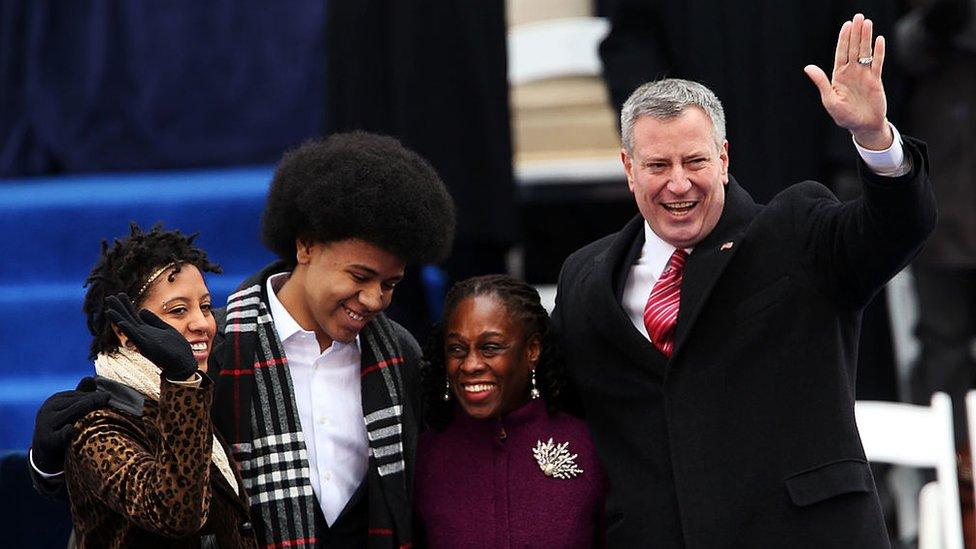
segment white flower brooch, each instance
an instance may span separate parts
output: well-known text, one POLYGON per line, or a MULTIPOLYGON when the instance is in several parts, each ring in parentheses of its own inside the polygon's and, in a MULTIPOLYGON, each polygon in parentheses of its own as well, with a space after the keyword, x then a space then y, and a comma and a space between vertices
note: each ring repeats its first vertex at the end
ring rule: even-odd
POLYGON ((551 438, 545 443, 538 441, 532 452, 541 470, 546 476, 561 479, 571 479, 581 475, 584 471, 574 462, 579 454, 570 454, 568 450, 569 442, 555 444, 551 438))

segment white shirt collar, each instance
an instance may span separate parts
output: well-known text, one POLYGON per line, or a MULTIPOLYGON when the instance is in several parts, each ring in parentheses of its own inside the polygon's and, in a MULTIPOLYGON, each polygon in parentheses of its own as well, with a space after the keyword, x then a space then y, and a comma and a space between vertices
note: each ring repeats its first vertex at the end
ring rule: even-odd
MULTIPOLYGON (((637 265, 645 265, 654 276, 654 281, 663 272, 674 252, 677 248, 660 238, 651 228, 648 222, 645 219, 644 228, 644 234, 645 240, 638 258, 636 262, 637 265)), ((694 247, 684 249, 690 253, 694 247)))

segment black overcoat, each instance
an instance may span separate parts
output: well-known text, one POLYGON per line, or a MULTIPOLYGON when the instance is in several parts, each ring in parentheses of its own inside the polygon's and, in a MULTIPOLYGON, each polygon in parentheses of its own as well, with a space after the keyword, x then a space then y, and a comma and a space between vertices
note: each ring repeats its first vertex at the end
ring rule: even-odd
POLYGON ((928 182, 925 145, 905 137, 905 150, 913 160, 913 171, 899 178, 882 178, 859 166, 865 190, 860 200, 841 204, 823 185, 807 181, 784 190, 766 206, 760 206, 733 180, 728 184, 724 209, 717 227, 692 250, 685 267, 673 355, 668 361, 637 331, 620 305, 621 287, 643 241, 644 220, 639 215, 618 232, 586 246, 567 259, 561 272, 553 320, 566 353, 570 378, 579 395, 599 453, 612 484, 607 504, 608 540, 610 547, 859 547, 887 547, 888 543, 876 490, 857 431, 853 412, 857 346, 861 309, 881 286, 914 257, 935 223, 935 205, 928 182))

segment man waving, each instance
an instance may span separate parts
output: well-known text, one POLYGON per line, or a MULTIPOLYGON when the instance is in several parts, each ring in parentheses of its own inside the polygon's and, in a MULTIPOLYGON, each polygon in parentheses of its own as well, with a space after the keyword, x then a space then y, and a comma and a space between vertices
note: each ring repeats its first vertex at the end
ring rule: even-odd
POLYGON ((612 547, 886 547, 888 543, 877 494, 854 421, 854 382, 861 309, 918 251, 935 223, 935 204, 929 187, 924 145, 898 133, 886 118, 886 99, 881 79, 885 46, 883 38, 873 39, 872 23, 859 14, 841 27, 831 79, 813 65, 804 69, 819 90, 825 109, 838 125, 850 131, 859 154, 864 198, 842 204, 823 185, 808 181, 789 187, 764 206, 756 204, 731 175, 722 104, 702 84, 670 78, 638 87, 622 108, 622 164, 640 213, 617 233, 583 247, 566 260, 560 276, 554 322, 565 347, 570 377, 580 395, 594 439, 613 486, 607 504, 608 545, 612 547))

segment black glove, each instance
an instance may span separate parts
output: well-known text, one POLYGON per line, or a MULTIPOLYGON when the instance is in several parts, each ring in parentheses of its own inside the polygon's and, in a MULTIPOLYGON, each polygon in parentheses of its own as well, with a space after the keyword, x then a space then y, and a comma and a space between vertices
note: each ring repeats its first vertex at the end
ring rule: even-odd
POLYGON ((184 381, 197 372, 198 364, 189 343, 184 336, 149 310, 143 309, 136 313, 134 306, 126 294, 121 293, 114 296, 109 296, 106 300, 106 313, 110 320, 120 328, 135 344, 141 354, 160 368, 165 378, 171 381, 184 381))
POLYGON ((92 411, 105 406, 110 398, 109 392, 95 392, 95 380, 91 377, 84 377, 75 390, 63 391, 50 396, 41 406, 37 413, 33 435, 31 457, 35 466, 43 472, 51 474, 64 471, 64 456, 71 440, 77 432, 74 423, 92 411))

